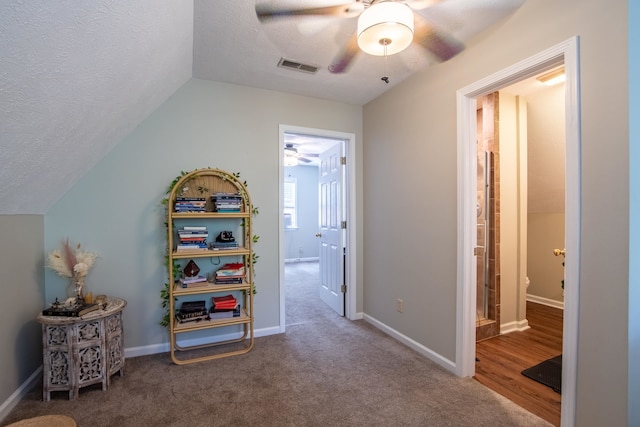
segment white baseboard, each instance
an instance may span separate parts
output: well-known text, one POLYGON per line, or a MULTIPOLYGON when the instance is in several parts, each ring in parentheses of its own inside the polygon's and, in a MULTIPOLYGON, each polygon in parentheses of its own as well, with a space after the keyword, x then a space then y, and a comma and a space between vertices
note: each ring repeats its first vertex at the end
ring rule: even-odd
MULTIPOLYGON (((161 353, 165 353, 170 351, 169 344, 170 343, 167 342, 161 343, 138 347, 125 348, 125 358, 136 357, 161 353)), ((280 333, 279 327, 271 327, 254 330, 254 338, 256 338, 280 333)), ((181 341, 180 344, 186 346, 205 344, 211 341, 206 338, 199 338, 181 341)), ((219 340, 226 340, 240 337, 241 334, 230 334, 218 336, 219 340)))
POLYGON ((546 298, 529 294, 527 294, 526 299, 527 301, 544 305, 564 310, 564 303, 563 301, 559 301, 553 300, 546 298))
POLYGON ((447 359, 442 356, 410 338, 404 335, 383 323, 364 313, 364 320, 410 348, 414 350, 446 369, 455 374, 456 372, 456 368, 455 363, 447 359))
POLYGON ((284 263, 290 263, 309 262, 317 262, 319 261, 319 257, 308 257, 306 258, 299 258, 285 259, 284 263))
POLYGON ((505 334, 518 331, 524 331, 531 328, 528 324, 528 320, 526 319, 520 321, 515 321, 506 323, 500 325, 500 334, 505 334))
POLYGON ((23 382, 20 386, 5 402, 0 405, 0 423, 5 418, 27 393, 31 391, 35 385, 37 385, 38 381, 43 369, 41 364, 27 380, 23 382))

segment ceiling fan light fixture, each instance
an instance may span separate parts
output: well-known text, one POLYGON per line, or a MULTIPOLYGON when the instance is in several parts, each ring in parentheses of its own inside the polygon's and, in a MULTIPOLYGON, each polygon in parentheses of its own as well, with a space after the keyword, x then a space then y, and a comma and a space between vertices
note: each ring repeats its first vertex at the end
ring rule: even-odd
POLYGON ((400 52, 407 48, 413 41, 414 27, 414 19, 413 12, 406 4, 388 1, 371 4, 359 17, 357 25, 357 42, 361 50, 371 55, 378 56, 392 55, 400 52))
POLYGON ((288 167, 297 166, 298 164, 298 158, 294 156, 290 156, 286 155, 284 157, 284 166, 288 167))

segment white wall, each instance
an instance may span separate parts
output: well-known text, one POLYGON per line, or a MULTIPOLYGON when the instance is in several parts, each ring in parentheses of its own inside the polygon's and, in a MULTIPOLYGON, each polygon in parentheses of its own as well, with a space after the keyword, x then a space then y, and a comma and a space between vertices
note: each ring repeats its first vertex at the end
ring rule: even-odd
POLYGON ((526 298, 523 290, 526 266, 522 265, 521 259, 526 259, 526 246, 522 247, 521 242, 526 242, 526 229, 522 226, 521 215, 521 209, 526 210, 526 202, 521 205, 521 197, 526 198, 526 175, 522 178, 521 169, 520 153, 526 149, 526 138, 521 141, 520 133, 519 99, 515 96, 501 91, 498 96, 499 102, 499 162, 497 166, 500 171, 499 188, 500 224, 499 228, 500 256, 499 268, 500 274, 500 315, 501 331, 522 327, 517 323, 526 320, 526 298))
POLYGON ((564 299, 561 284, 564 276, 563 257, 553 256, 553 249, 563 249, 565 245, 565 152, 566 148, 565 135, 565 88, 563 83, 555 86, 547 87, 532 94, 527 97, 528 110, 529 168, 529 229, 530 233, 528 266, 531 283, 527 293, 535 300, 546 302, 555 306, 562 306, 564 299))
MULTIPOLYGON (((261 237, 254 249, 260 257, 256 267, 255 329, 259 331, 279 327, 279 296, 278 239, 280 210, 278 205, 279 183, 279 125, 284 124, 345 132, 356 134, 357 151, 360 152, 362 107, 269 91, 193 79, 180 89, 98 164, 45 215, 45 251, 57 248, 61 239, 66 237, 101 255, 95 267, 88 275, 87 284, 94 292, 123 297, 128 303, 124 313, 125 345, 130 354, 158 351, 168 342, 168 333, 158 323, 162 317, 160 293, 166 278, 164 262, 165 246, 164 209, 161 202, 170 183, 180 172, 205 167, 214 167, 240 173, 241 179, 246 180, 253 204, 259 208, 253 232, 261 237)), ((46 271, 46 300, 52 300, 63 293, 67 282, 50 271, 46 271)))
POLYGON ((527 292, 536 301, 560 307, 564 300, 562 285, 562 281, 564 277, 563 256, 553 256, 553 248, 564 249, 565 223, 565 213, 529 213, 528 218, 528 230, 529 234, 528 245, 529 256, 527 265, 529 278, 531 282, 527 292))
POLYGON ((575 36, 580 36, 581 144, 581 193, 580 300, 577 372, 577 425, 627 425, 627 419, 628 219, 628 126, 626 1, 538 0, 527 2, 510 18, 452 60, 423 70, 364 107, 365 213, 365 312, 441 357, 454 361, 456 357, 456 202, 456 160, 456 90, 575 36), (408 203, 406 210, 390 206, 381 196, 388 194, 408 203), (393 303, 398 296, 405 300, 404 313, 397 313, 393 303), (411 227, 390 227, 389 217, 411 227), (397 280, 397 271, 403 271, 402 280, 397 280))

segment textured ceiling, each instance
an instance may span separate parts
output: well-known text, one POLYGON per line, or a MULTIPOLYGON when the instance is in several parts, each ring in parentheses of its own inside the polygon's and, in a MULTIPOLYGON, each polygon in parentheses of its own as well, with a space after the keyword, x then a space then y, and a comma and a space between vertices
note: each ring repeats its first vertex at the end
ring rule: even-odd
POLYGON ((121 0, 41 1, 0 1, 0 183, 0 214, 42 214, 109 151, 192 76, 193 6, 192 1, 121 0))
MULTIPOLYGON (((291 16, 260 22, 256 16, 254 1, 223 1, 195 0, 195 24, 193 77, 233 83, 362 105, 378 96, 416 71, 439 63, 430 53, 415 43, 401 53, 388 57, 385 64, 384 58, 358 53, 346 73, 333 74, 328 71, 329 65, 356 29, 357 13, 350 17, 320 16, 291 16), (315 75, 278 68, 277 64, 281 57, 291 60, 321 67, 315 75), (386 85, 380 78, 386 74, 391 82, 386 85)), ((525 0, 405 0, 419 14, 435 27, 464 43, 470 43, 473 37, 508 16, 520 7, 525 0)), ((355 4, 356 0, 255 0, 256 5, 265 3, 275 8, 324 6, 350 3, 355 4)))
MULTIPOLYGON (((254 1, 220 0, 29 0, 5 0, 0 3, 0 196, 0 214, 43 214, 96 163, 191 77, 227 82, 362 105, 381 94, 416 71, 437 63, 429 53, 415 43, 402 53, 389 57, 385 71, 383 58, 358 53, 347 73, 331 75, 326 68, 354 30, 357 18, 316 17, 288 18, 261 23, 256 18, 254 1), (320 66, 318 73, 313 75, 276 68, 280 57, 320 66), (386 73, 392 82, 386 86, 379 78, 386 73)), ((416 12, 447 33, 468 44, 476 34, 505 18, 519 7, 524 0, 444 0, 416 12)), ((268 0, 272 4, 281 7, 338 4, 349 0, 268 0)), ((417 8, 427 5, 432 0, 404 0, 417 8)))

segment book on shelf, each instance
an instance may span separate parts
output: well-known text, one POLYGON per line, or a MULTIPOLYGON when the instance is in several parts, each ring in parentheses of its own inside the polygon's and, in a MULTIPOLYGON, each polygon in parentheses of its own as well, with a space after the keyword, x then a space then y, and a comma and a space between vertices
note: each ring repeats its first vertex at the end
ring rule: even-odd
POLYGON ((237 301, 234 305, 230 305, 227 307, 221 308, 211 307, 210 312, 225 312, 237 310, 240 304, 237 301))
POLYGON ((208 227, 204 226, 185 226, 180 229, 187 231, 206 231, 208 227))
POLYGON ((207 198, 203 197, 190 197, 182 196, 178 196, 174 199, 177 201, 186 202, 205 202, 207 198))
POLYGON ((203 276, 197 275, 199 276, 185 277, 181 278, 179 282, 187 284, 201 282, 206 282, 207 278, 203 276))
POLYGON ((193 311, 183 311, 181 310, 176 313, 181 319, 187 319, 194 318, 200 316, 205 315, 209 312, 208 311, 205 307, 204 309, 193 311))
POLYGON ((180 287, 184 289, 195 288, 199 287, 203 287, 209 285, 209 282, 205 281, 203 282, 181 283, 180 282, 180 287))
POLYGON ((188 301, 182 302, 179 312, 190 312, 197 311, 206 310, 206 301, 202 300, 197 300, 199 301, 188 301))
POLYGON ((226 309, 235 309, 237 302, 236 298, 230 294, 225 296, 216 296, 212 297, 212 304, 213 302, 212 308, 214 311, 218 311, 226 309))
POLYGON ((206 204, 206 198, 204 197, 177 197, 176 196, 174 205, 175 207, 186 206, 203 206, 203 208, 206 204))
POLYGON ((219 212, 241 212, 243 200, 241 195, 237 193, 220 193, 220 192, 212 195, 211 197, 213 204, 214 211, 219 212))
POLYGON ((207 286, 208 285, 207 278, 203 276, 197 276, 193 277, 186 277, 179 279, 180 286, 183 288, 187 288, 207 286))
POLYGON ((216 270, 216 276, 233 276, 244 275, 245 271, 245 265, 242 263, 227 263, 222 266, 216 270))
POLYGON ((214 283, 219 284, 240 284, 244 282, 245 276, 245 265, 242 263, 227 263, 221 267, 215 272, 214 283))
POLYGON ((231 318, 240 316, 241 312, 240 304, 236 304, 236 305, 233 309, 229 310, 220 311, 213 309, 210 310, 209 314, 209 318, 212 319, 231 318))
POLYGON ((99 308, 98 304, 81 304, 70 307, 59 304, 54 304, 50 307, 43 310, 42 315, 45 316, 54 316, 75 317, 79 317, 94 311, 99 308))
POLYGON ((193 245, 189 244, 185 245, 180 245, 180 244, 176 246, 176 251, 179 252, 201 251, 207 251, 208 249, 207 245, 206 244, 202 245, 198 244, 199 245, 193 245))
POLYGON ((236 249, 238 249, 240 245, 236 242, 214 242, 210 244, 214 250, 236 249))
POLYGON ((214 284, 227 284, 225 285, 234 284, 240 284, 244 283, 244 276, 240 277, 232 277, 214 278, 214 284))
POLYGON ((186 314, 180 313, 176 313, 175 317, 178 322, 181 323, 198 322, 196 321, 206 320, 210 318, 208 312, 207 314, 206 310, 197 314, 190 313, 186 314))
POLYGON ((180 238, 180 244, 199 244, 197 245, 207 244, 206 239, 198 238, 180 238))
POLYGON ((209 234, 205 231, 187 231, 179 230, 177 235, 181 238, 207 238, 209 234))
POLYGON ((207 234, 208 232, 206 228, 207 227, 203 228, 205 229, 193 230, 182 228, 178 228, 178 233, 184 235, 196 235, 207 234))

